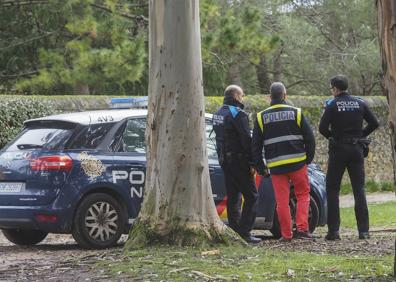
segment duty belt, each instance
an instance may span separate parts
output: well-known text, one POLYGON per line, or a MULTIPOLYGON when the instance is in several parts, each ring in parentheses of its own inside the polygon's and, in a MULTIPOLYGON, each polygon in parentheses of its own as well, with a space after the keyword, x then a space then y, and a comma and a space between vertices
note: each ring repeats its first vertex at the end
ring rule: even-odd
POLYGON ((243 153, 228 152, 225 154, 227 158, 235 158, 239 159, 246 158, 250 157, 248 155, 243 153))
POLYGON ((362 137, 348 137, 338 138, 336 139, 332 137, 330 137, 329 140, 331 143, 340 144, 360 144, 365 143, 363 144, 368 144, 372 141, 370 139, 362 137))

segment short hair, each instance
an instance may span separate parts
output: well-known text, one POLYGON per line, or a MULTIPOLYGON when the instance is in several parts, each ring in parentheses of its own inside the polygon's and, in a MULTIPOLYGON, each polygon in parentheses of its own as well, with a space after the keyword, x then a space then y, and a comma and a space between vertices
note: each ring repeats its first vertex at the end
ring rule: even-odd
POLYGON ((234 94, 240 92, 238 93, 243 93, 243 91, 241 87, 237 85, 230 85, 228 86, 227 86, 224 92, 224 96, 227 97, 234 97, 234 94))
POLYGON ((270 89, 270 93, 271 99, 283 99, 283 95, 286 94, 286 88, 282 82, 275 82, 271 84, 270 89))
POLYGON ((336 75, 330 79, 330 82, 331 86, 337 88, 338 90, 345 91, 348 89, 348 80, 346 76, 342 75, 336 75))

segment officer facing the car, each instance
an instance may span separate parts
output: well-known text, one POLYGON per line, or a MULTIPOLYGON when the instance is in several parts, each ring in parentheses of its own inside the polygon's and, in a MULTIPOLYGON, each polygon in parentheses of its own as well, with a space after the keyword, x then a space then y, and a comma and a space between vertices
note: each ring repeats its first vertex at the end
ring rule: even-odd
POLYGON ((376 129, 379 125, 378 121, 371 111, 366 103, 362 99, 349 95, 348 91, 348 81, 346 77, 342 75, 338 75, 330 79, 331 92, 335 99, 326 100, 325 110, 320 122, 319 129, 320 133, 329 140, 329 151, 328 168, 326 180, 326 185, 328 208, 328 233, 325 238, 328 240, 340 240, 339 231, 340 222, 339 207, 339 195, 341 180, 346 168, 351 181, 355 202, 355 213, 359 235, 360 239, 369 239, 369 218, 364 186, 365 182, 364 165, 364 155, 368 153, 368 141, 366 137, 376 129), (364 119, 367 123, 367 127, 362 128, 364 119))
POLYGON ((286 93, 286 87, 280 82, 275 82, 270 86, 271 106, 258 114, 254 125, 252 145, 252 154, 254 164, 258 173, 262 175, 266 174, 266 165, 270 169, 277 207, 276 209, 280 225, 282 238, 279 241, 285 242, 289 241, 293 238, 292 226, 292 222, 289 204, 290 190, 290 186, 289 181, 291 180, 294 186, 294 193, 297 200, 296 220, 297 230, 293 237, 302 239, 311 239, 312 235, 309 232, 308 216, 310 201, 310 187, 307 172, 307 164, 311 163, 314 157, 315 149, 315 141, 313 133, 308 123, 302 114, 301 109, 287 105, 285 101, 286 93), (265 166, 262 156, 263 148, 266 162, 265 166))
POLYGON ((219 162, 224 172, 225 182, 227 197, 227 213, 229 226, 235 231, 240 234, 243 239, 250 243, 259 243, 261 239, 251 236, 250 232, 255 221, 258 196, 250 165, 251 137, 248 116, 243 110, 244 106, 243 103, 244 91, 238 85, 230 85, 225 89, 224 96, 224 102, 222 106, 213 116, 213 127, 216 134, 216 146, 219 162), (240 201, 242 193, 244 200, 242 215, 240 212, 240 201))

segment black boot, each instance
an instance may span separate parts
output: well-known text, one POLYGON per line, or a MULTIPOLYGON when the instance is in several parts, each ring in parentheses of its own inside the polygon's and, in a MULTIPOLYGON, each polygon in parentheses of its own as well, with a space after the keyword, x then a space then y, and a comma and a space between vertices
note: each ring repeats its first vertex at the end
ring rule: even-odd
POLYGON ((332 232, 329 231, 325 237, 325 239, 330 241, 341 240, 340 236, 338 231, 332 232))
POLYGON ((363 239, 365 240, 370 239, 370 235, 369 232, 359 232, 359 239, 363 239))
POLYGON ((247 243, 256 244, 260 243, 262 240, 259 238, 255 237, 250 234, 240 234, 243 240, 245 240, 247 243))

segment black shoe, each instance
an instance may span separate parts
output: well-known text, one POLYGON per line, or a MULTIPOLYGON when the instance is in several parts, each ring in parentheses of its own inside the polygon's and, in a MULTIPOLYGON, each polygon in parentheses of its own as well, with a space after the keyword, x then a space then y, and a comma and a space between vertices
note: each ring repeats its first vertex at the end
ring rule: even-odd
POLYGON ((282 237, 278 240, 278 242, 283 243, 288 243, 292 241, 292 238, 288 238, 282 237))
POLYGON ((370 235, 369 232, 359 232, 359 239, 363 239, 365 240, 370 239, 370 235))
POLYGON ((337 240, 341 240, 340 236, 338 231, 334 232, 328 232, 326 236, 325 235, 325 240, 333 241, 337 240))
POLYGON ((313 237, 311 233, 302 231, 298 231, 294 233, 293 238, 300 239, 309 240, 313 240, 313 237))
POLYGON ((247 243, 256 244, 260 243, 262 240, 259 238, 253 236, 249 234, 249 235, 242 236, 241 234, 242 239, 246 241, 247 243))

